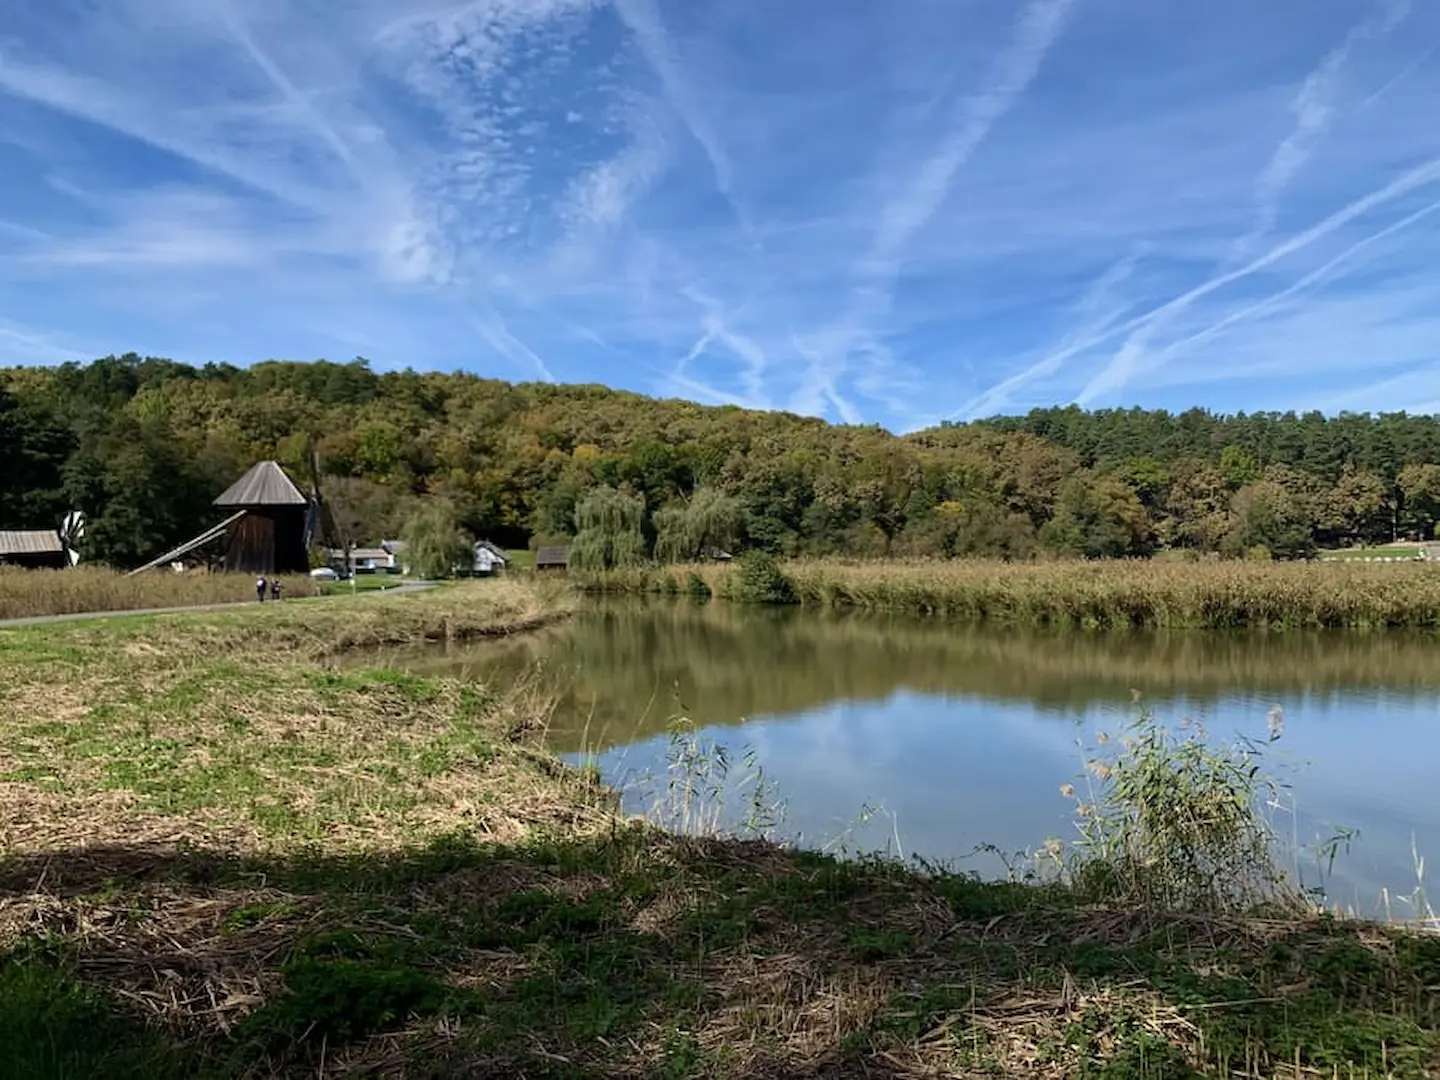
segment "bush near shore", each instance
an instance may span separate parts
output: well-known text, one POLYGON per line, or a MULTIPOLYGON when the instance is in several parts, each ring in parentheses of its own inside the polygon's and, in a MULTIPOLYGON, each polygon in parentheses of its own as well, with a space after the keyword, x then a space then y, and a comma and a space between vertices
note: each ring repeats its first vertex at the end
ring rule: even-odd
MULTIPOLYGON (((591 771, 566 768, 542 746, 550 699, 544 679, 489 686, 328 660, 344 647, 515 632, 563 616, 574 601, 537 583, 497 580, 402 597, 367 596, 141 619, 0 630, 0 1043, 11 1075, 189 1077, 494 1076, 706 1078, 1007 1076, 1026 1077, 1426 1077, 1440 1067, 1440 938, 1311 913, 1272 876, 1256 841, 1251 756, 1212 752, 1143 724, 1096 755, 1091 775, 1110 769, 1120 800, 1084 795, 1083 861, 1043 884, 982 883, 960 874, 798 852, 768 841, 672 834, 625 818, 591 771), (1231 907, 1229 882, 1265 906, 1261 918, 1231 907)), ((694 789, 682 774, 669 788, 687 808, 694 789)))
POLYGON ((1024 563, 989 561, 851 561, 828 559, 776 562, 746 556, 732 564, 627 569, 575 577, 581 590, 610 594, 696 593, 695 581, 718 598, 752 602, 796 602, 809 605, 909 612, 970 620, 1099 627, 1216 628, 1257 627, 1329 628, 1440 628, 1440 568, 1424 564, 1173 562, 1125 560, 1024 563))
MULTIPOLYGON (((255 574, 153 571, 133 576, 106 568, 81 566, 62 570, 30 570, 0 567, 0 620, 100 611, 115 611, 207 605, 255 600, 255 574)), ((306 575, 281 575, 283 598, 294 598, 320 595, 320 587, 306 575)))

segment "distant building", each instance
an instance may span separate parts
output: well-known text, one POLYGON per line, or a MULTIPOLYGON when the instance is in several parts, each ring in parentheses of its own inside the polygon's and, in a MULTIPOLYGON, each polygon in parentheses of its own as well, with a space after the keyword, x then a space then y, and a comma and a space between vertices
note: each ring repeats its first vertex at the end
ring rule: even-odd
POLYGON ((536 551, 535 568, 540 571, 563 572, 568 568, 568 547, 563 545, 550 545, 541 547, 536 551))
POLYGON ((397 542, 382 542, 381 546, 369 547, 337 548, 326 549, 326 562, 338 571, 345 573, 367 574, 380 573, 399 573, 402 569, 401 561, 404 545, 397 542))
POLYGON ((350 550, 351 567, 355 573, 398 573, 402 569, 396 553, 381 547, 357 547, 350 550))
POLYGON ((504 569, 508 564, 508 558, 504 551, 489 541, 481 540, 474 544, 473 564, 470 571, 477 576, 488 576, 504 569))
POLYGON ((11 565, 29 568, 66 568, 71 563, 58 530, 0 530, 0 565, 11 565))
POLYGON ((255 573, 308 573, 309 565, 306 544, 307 517, 310 507, 309 501, 276 461, 260 461, 213 502, 219 508, 245 511, 226 530, 226 548, 224 564, 227 570, 255 573))

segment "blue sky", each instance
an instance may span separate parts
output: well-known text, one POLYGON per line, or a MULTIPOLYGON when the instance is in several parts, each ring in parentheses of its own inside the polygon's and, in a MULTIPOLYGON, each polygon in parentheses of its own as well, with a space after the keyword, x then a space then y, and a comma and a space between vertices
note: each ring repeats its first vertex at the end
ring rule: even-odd
POLYGON ((1440 5, 1428 0, 812 0, 349 0, 8 0, 0 14, 0 362, 43 363, 131 350, 194 361, 370 357, 378 368, 463 369, 514 380, 596 381, 652 393, 791 410, 900 429, 1047 404, 1440 410, 1440 5))

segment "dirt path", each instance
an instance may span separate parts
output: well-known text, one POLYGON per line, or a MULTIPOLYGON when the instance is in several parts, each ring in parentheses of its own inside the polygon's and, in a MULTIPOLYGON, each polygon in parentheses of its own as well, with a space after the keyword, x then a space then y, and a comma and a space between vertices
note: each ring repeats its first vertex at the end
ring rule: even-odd
MULTIPOLYGON (((145 616, 221 610, 258 605, 252 600, 221 603, 158 608, 81 612, 0 620, 0 629, 17 628, 69 621, 137 616, 145 616)), ((422 591, 433 588, 435 583, 430 581, 413 581, 382 590, 370 590, 360 595, 382 595, 391 596, 422 591)), ((303 597, 278 601, 282 603, 298 603, 313 599, 328 599, 329 597, 303 597)))

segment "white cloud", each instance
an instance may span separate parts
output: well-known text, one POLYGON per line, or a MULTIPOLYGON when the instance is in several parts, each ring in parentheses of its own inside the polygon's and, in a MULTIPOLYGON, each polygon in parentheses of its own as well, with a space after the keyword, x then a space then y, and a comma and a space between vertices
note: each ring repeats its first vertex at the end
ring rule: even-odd
POLYGON ((1012 108, 1033 81, 1062 26, 1072 0, 1032 0, 1021 11, 1011 39, 996 55, 978 90, 957 100, 948 130, 932 151, 919 161, 888 162, 884 186, 889 189, 877 219, 871 245, 856 267, 851 306, 840 321, 808 336, 801 352, 810 364, 793 406, 807 412, 823 411, 826 402, 847 422, 856 422, 859 414, 837 389, 853 351, 865 347, 872 361, 885 354, 868 325, 889 308, 893 288, 911 241, 939 211, 959 170, 982 144, 995 124, 1012 108))
MULTIPOLYGON (((1123 388, 1138 369, 1156 363, 1178 350, 1173 345, 1156 357, 1147 356, 1153 337, 1168 330, 1173 320, 1185 312, 1193 301, 1235 280, 1225 268, 1245 259, 1272 232, 1280 212, 1280 198, 1302 172, 1325 137, 1338 107, 1344 68, 1356 47, 1366 40, 1384 37, 1402 24, 1410 12, 1411 0, 1381 0, 1376 11, 1348 32, 1305 78, 1291 104, 1294 125, 1273 151, 1255 181, 1256 220, 1252 228, 1234 241, 1210 283, 1157 309, 1131 332, 1109 363, 1083 387, 1076 400, 1086 405, 1097 397, 1123 388)), ((1270 265, 1274 260, 1260 259, 1238 277, 1270 265)), ((1350 220, 1343 213, 1334 226, 1341 227, 1350 220)), ((1322 237, 1334 229, 1326 229, 1317 235, 1322 237)))
POLYGON ((5 319, 0 319, 0 364, 6 365, 19 364, 54 365, 70 362, 83 363, 93 358, 92 354, 58 343, 51 335, 38 335, 5 319))
POLYGON ((1309 228, 1278 244, 1243 267, 1217 275, 1125 325, 1130 335, 1122 349, 1080 391, 1077 402, 1087 404, 1126 385, 1143 361, 1147 334, 1185 310, 1195 302, 1233 283, 1251 276, 1312 245, 1373 210, 1412 192, 1440 181, 1440 157, 1410 168, 1388 183, 1356 199, 1309 228))
POLYGON ((343 18, 302 0, 19 0, 0 27, 0 307, 15 353, 42 357, 51 342, 236 360, 363 349, 379 366, 470 367, 508 377, 581 379, 908 428, 932 419, 1078 399, 1256 407, 1255 394, 1354 395, 1340 354, 1349 349, 1389 376, 1422 369, 1440 227, 1440 131, 1434 124, 1440 8, 1395 2, 1157 5, 1131 10, 1092 0, 861 3, 844 19, 817 19, 797 6, 718 0, 354 0, 343 18))
POLYGON ((1338 107, 1344 68, 1354 49, 1364 41, 1389 34, 1402 24, 1410 12, 1411 0, 1381 0, 1377 10, 1352 29, 1306 78, 1291 104, 1294 120, 1293 128, 1278 145, 1256 179, 1255 192, 1257 219, 1254 229, 1236 242, 1235 257, 1243 257, 1274 228, 1281 196, 1308 163, 1326 134, 1338 107))
POLYGON ((715 185, 728 201, 742 226, 748 229, 749 223, 736 195, 733 166, 691 80, 686 76, 684 63, 673 46, 654 0, 614 0, 616 10, 635 36, 646 59, 659 77, 667 98, 694 138, 703 149, 713 175, 715 185))

